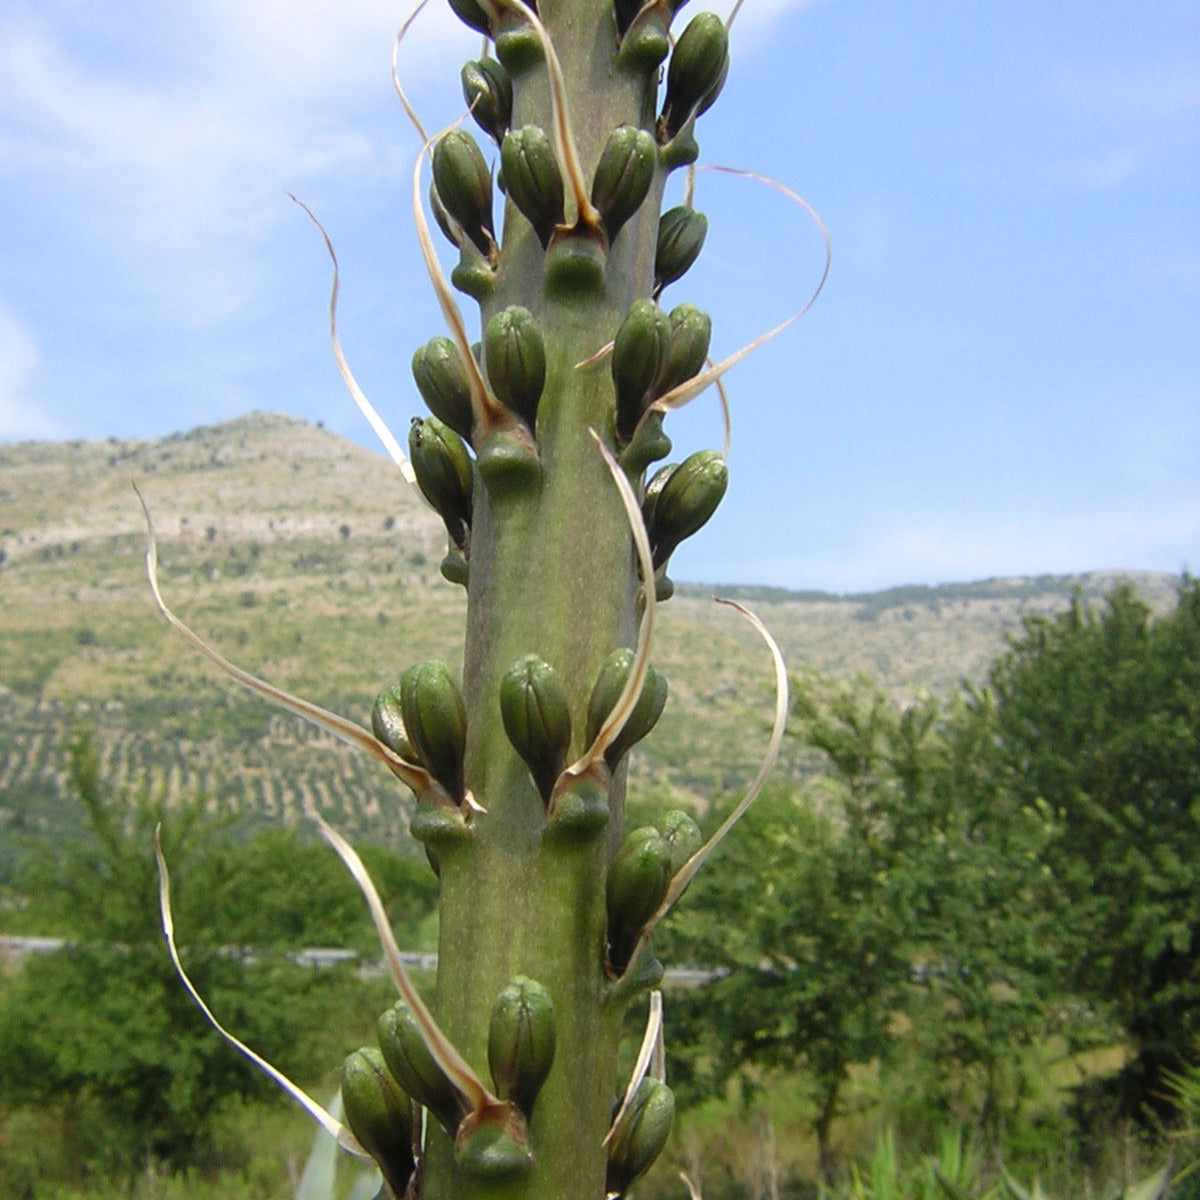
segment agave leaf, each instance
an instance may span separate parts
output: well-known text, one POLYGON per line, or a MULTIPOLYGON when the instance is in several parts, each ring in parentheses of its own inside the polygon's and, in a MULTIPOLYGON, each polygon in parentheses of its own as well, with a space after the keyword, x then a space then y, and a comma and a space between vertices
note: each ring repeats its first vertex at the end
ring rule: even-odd
POLYGON ((347 1195, 346 1200, 387 1200, 387 1194, 382 1191, 383 1183, 381 1173, 376 1169, 361 1172, 347 1195))
POLYGON ((1158 1172, 1136 1183, 1130 1185, 1120 1193, 1118 1200, 1159 1200, 1165 1191, 1170 1181, 1174 1162, 1169 1160, 1158 1172))
MULTIPOLYGON (((317 1131, 293 1200, 335 1200, 337 1153, 337 1142, 322 1129, 317 1131)), ((341 1096, 340 1091, 334 1095, 328 1107, 329 1114, 340 1122, 342 1115, 341 1096)))
POLYGON ((1000 1171, 1003 1182, 1008 1189, 1014 1200, 1045 1200, 1044 1193, 1036 1181, 1032 1192, 1024 1189, 1001 1162, 1000 1171))
POLYGON ((964 1188, 951 1180, 943 1173, 940 1167, 934 1167, 934 1176, 939 1187, 949 1200, 972 1200, 970 1193, 964 1188))

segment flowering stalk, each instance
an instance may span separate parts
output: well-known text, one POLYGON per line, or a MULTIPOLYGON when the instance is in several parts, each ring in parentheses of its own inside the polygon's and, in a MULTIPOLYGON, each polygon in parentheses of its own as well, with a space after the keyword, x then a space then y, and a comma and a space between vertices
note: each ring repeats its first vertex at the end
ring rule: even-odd
MULTIPOLYGON (((671 595, 670 554, 714 513, 728 483, 723 454, 705 450, 660 467, 672 447, 662 423, 750 348, 710 364, 711 320, 691 303, 664 309, 661 298, 699 256, 708 225, 690 200, 660 215, 667 175, 696 161, 695 121, 718 98, 728 67, 727 23, 703 11, 670 36, 678 0, 448 0, 455 13, 488 38, 488 52, 462 69, 463 93, 486 146, 461 125, 429 139, 396 86, 424 141, 413 182, 419 241, 448 327, 413 354, 413 377, 431 415, 413 423, 407 456, 388 434, 388 451, 445 522, 449 543, 442 574, 468 591, 463 671, 436 660, 414 663, 375 702, 370 732, 257 681, 213 653, 167 609, 157 588, 153 539, 148 561, 156 601, 169 620, 233 677, 374 753, 417 797, 411 828, 440 878, 439 964, 434 1003, 426 1009, 398 967, 399 1004, 380 1019, 377 1044, 351 1055, 342 1074, 348 1146, 378 1161, 387 1197, 423 1200, 588 1200, 625 1195, 667 1142, 674 1104, 662 1070, 662 1011, 658 1000, 633 1079, 617 1079, 618 1036, 629 1001, 661 978, 650 935, 733 820, 705 846, 691 817, 673 812, 657 826, 624 829, 624 756, 656 724, 668 687, 650 663, 655 604, 671 595), (460 257, 448 284, 437 261, 423 200, 460 257), (452 286, 477 304, 480 340, 474 347, 452 286)), ((773 653, 779 701, 767 761, 737 813, 753 798, 778 750, 786 707, 786 673, 770 635, 750 616, 773 653)), ((361 885, 378 924, 383 910, 353 851, 326 826, 323 831, 361 885)), ((335 352, 357 404, 377 423, 339 351, 330 303, 335 352)))

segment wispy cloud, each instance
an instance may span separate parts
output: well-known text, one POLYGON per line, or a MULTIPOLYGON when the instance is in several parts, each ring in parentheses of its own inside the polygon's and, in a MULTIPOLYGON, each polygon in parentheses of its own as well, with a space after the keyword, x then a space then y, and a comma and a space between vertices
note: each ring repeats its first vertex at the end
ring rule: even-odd
MULTIPOLYGON (((39 196, 68 239, 97 261, 109 263, 116 283, 136 302, 154 302, 184 325, 201 325, 236 312, 261 286, 263 240, 276 224, 294 216, 282 193, 327 178, 353 179, 357 188, 398 176, 394 146, 377 135, 402 127, 374 117, 374 140, 364 108, 391 115, 388 61, 396 9, 377 1, 237 4, 230 0, 200 0, 168 9, 143 31, 125 28, 118 54, 97 53, 98 32, 69 22, 53 23, 20 2, 0 22, 0 175, 39 196), (193 44, 202 35, 203 55, 193 44)), ((421 28, 422 51, 409 66, 418 81, 463 48, 446 5, 438 5, 421 28)))
POLYGON ((39 411, 32 394, 32 382, 41 356, 31 330, 4 301, 0 299, 0 439, 10 440, 61 436, 61 431, 39 411))

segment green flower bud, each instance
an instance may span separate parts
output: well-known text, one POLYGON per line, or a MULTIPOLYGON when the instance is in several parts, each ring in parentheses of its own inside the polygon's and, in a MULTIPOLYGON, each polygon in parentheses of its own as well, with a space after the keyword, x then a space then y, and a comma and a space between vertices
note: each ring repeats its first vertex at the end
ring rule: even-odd
POLYGON ((672 879, 686 862, 703 846, 703 836, 699 827, 695 821, 687 812, 680 810, 671 810, 658 820, 656 825, 670 849, 671 869, 672 879))
POLYGON ((463 768, 466 740, 466 713, 462 694, 446 663, 440 660, 432 659, 413 665, 399 679, 402 718, 407 735, 425 767, 454 800, 462 800, 465 791, 463 768))
POLYGON ((724 495, 728 484, 728 470, 719 453, 712 450, 701 450, 691 455, 668 475, 656 492, 647 526, 655 569, 664 565, 679 543, 699 530, 712 516, 724 495))
POLYGON ((666 286, 682 277, 698 258, 707 235, 707 220, 704 214, 686 205, 680 205, 664 212, 660 219, 656 246, 653 293, 656 297, 666 286))
POLYGON ((671 345, 667 361, 656 387, 656 395, 662 395, 695 376, 703 366, 708 353, 711 335, 711 317, 706 313, 691 303, 684 303, 671 310, 669 317, 671 328, 671 345))
POLYGON ((496 60, 486 56, 480 59, 468 61, 461 69, 462 92, 472 116, 481 129, 499 145, 511 123, 513 99, 512 81, 506 69, 496 60))
POLYGON ((375 1047, 366 1047, 353 1053, 344 1062, 341 1077, 341 1091, 346 1122, 357 1140, 375 1160, 395 1195, 403 1195, 415 1168, 413 1152, 413 1123, 410 1099, 387 1070, 383 1057, 375 1047))
POLYGON ((535 428, 537 408, 544 388, 546 372, 546 359, 544 341, 536 320, 528 309, 514 305, 495 313, 489 320, 484 331, 484 355, 489 381, 497 398, 525 421, 531 430, 535 428))
POLYGON ((619 438, 625 443, 631 438, 652 394, 655 385, 667 361, 670 350, 671 331, 669 318, 651 299, 635 299, 616 333, 611 358, 611 365, 616 397, 616 427, 619 438))
POLYGON ((489 19, 485 10, 474 0, 449 0, 449 4, 452 10, 466 25, 490 37, 491 32, 489 19))
POLYGON ((440 563, 440 573, 448 582, 467 588, 469 577, 469 567, 465 554, 457 547, 451 546, 440 563))
POLYGON ((606 883, 606 901, 608 921, 608 959, 613 972, 620 973, 625 969, 638 939, 647 921, 663 901, 671 878, 671 849, 659 831, 651 825, 634 829, 621 845, 609 866, 606 883))
POLYGON ((448 337, 438 336, 416 350, 412 358, 412 372, 419 391, 431 413, 465 439, 470 440, 474 423, 469 382, 456 344, 448 337))
POLYGON ((420 490, 444 522, 450 537, 457 546, 466 548, 471 523, 473 479, 471 458, 464 441, 447 425, 432 416, 427 418, 414 418, 410 426, 408 442, 411 462, 420 490))
POLYGON ((371 723, 372 731, 377 739, 407 761, 416 764, 420 761, 405 731, 402 717, 399 685, 395 684, 382 691, 376 699, 371 712, 371 723))
POLYGON ((501 145, 501 162, 507 195, 533 227, 543 247, 547 246, 553 229, 564 222, 564 186, 561 172, 548 137, 543 129, 531 124, 518 129, 508 131, 501 145))
POLYGON ((460 248, 466 236, 447 211, 438 192, 435 181, 431 180, 428 192, 429 207, 441 232, 452 245, 460 248))
POLYGON ((660 494, 667 481, 678 467, 679 463, 669 462, 659 468, 646 484, 644 490, 642 504, 642 514, 645 525, 648 531, 653 523, 655 507, 660 494))
POLYGON ((455 1145, 455 1159, 462 1173, 475 1179, 500 1180, 529 1170, 532 1160, 528 1146, 516 1140, 508 1130, 500 1126, 485 1124, 473 1130, 455 1145))
POLYGON ((717 98, 727 75, 729 60, 728 31, 721 17, 711 12, 702 12, 693 17, 676 42, 668 67, 666 89, 663 110, 659 120, 660 142, 668 142, 694 117, 703 113, 717 98))
MULTIPOLYGON (((648 667, 641 695, 621 730, 604 756, 610 768, 614 770, 624 754, 651 731, 665 706, 668 689, 667 680, 652 668, 648 667)), ((587 742, 591 744, 623 691, 633 664, 634 656, 632 649, 621 647, 611 653, 604 662, 589 699, 587 714, 587 742)))
POLYGON ((619 460, 629 477, 633 479, 639 478, 652 463, 666 457, 671 452, 672 444, 663 427, 664 413, 652 411, 645 415, 638 425, 632 439, 620 453, 619 460))
POLYGON ((611 814, 608 800, 609 788, 594 776, 588 775, 577 779, 559 796, 547 830, 548 834, 561 841, 574 842, 587 842, 607 828, 611 814))
POLYGON ((556 1045, 556 1023, 553 1005, 546 989, 535 980, 517 975, 497 996, 491 1011, 488 1039, 488 1062, 499 1098, 513 1101, 527 1117, 531 1114, 536 1097, 552 1066, 556 1045))
POLYGON ((547 294, 555 298, 575 301, 599 294, 603 291, 607 251, 601 231, 578 225, 569 231, 560 226, 551 238, 545 261, 547 294))
POLYGON ((383 1058, 394 1079, 414 1101, 426 1107, 445 1129, 453 1135, 464 1112, 458 1093, 429 1053, 414 1016, 403 1002, 398 1002, 378 1019, 376 1033, 383 1058))
MULTIPOLYGON (((544 51, 541 41, 536 31, 518 12, 509 11, 502 14, 495 38, 496 55, 512 76, 517 77, 543 60, 544 51)), ((536 13, 537 5, 532 2, 528 4, 536 13)))
POLYGON ((657 70, 670 51, 669 28, 673 14, 664 12, 657 5, 636 20, 643 7, 642 0, 615 0, 615 12, 620 38, 618 62, 628 70, 649 75, 657 70))
POLYGON ((515 663, 505 672, 500 685, 500 708, 505 729, 514 748, 528 766, 543 800, 549 800, 555 783, 565 764, 571 736, 571 718, 564 688, 554 667, 535 655, 527 655, 515 663))
POLYGON ((601 153, 592 184, 591 201, 601 215, 606 235, 611 245, 621 227, 637 210, 646 198, 657 168, 657 148, 654 139, 648 132, 631 125, 622 125, 612 131, 601 153))
POLYGON ((494 248, 491 173, 475 140, 469 132, 455 127, 442 135, 434 145, 432 153, 432 173, 438 196, 447 213, 483 255, 489 256, 494 248))
POLYGON ((606 1187, 607 1195, 625 1196, 633 1183, 653 1165, 667 1142, 673 1121, 675 1106, 673 1094, 666 1084, 647 1076, 640 1083, 609 1145, 606 1187))

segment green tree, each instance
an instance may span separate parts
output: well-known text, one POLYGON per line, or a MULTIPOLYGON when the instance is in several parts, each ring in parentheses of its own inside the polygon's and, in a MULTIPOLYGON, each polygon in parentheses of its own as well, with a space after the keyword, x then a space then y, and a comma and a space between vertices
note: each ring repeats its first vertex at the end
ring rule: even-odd
POLYGON ((688 959, 728 969, 728 974, 672 1005, 687 1032, 682 1041, 697 1046, 724 1045, 719 1059, 681 1064, 718 1082, 746 1064, 769 1069, 802 1067, 813 1080, 816 1092, 815 1126, 823 1176, 831 1181, 835 1170, 832 1135, 842 1093, 852 1067, 888 1057, 895 1043, 895 1014, 903 1009, 912 979, 920 881, 912 877, 905 850, 913 842, 915 814, 894 804, 900 782, 888 758, 899 729, 898 713, 884 695, 862 680, 840 683, 811 674, 794 683, 797 738, 823 752, 832 770, 816 776, 801 795, 778 789, 761 797, 745 820, 736 845, 725 851, 719 868, 694 883, 689 909, 675 918, 674 933, 688 959))
POLYGON ((925 1072, 920 1073, 912 1105, 927 1114, 938 1113, 949 1125, 966 1124, 982 1129, 991 1150, 998 1152, 1007 1121, 1015 1116, 1029 1084, 1026 1049, 1060 1026, 1079 1006, 1063 985, 1063 964, 1050 897, 1053 884, 1040 856, 1059 830, 1046 804, 1026 803, 1001 787, 992 766, 995 750, 995 713, 988 694, 967 689, 947 703, 921 743, 913 741, 902 718, 895 762, 898 775, 907 781, 899 801, 912 815, 918 829, 909 849, 911 874, 926 884, 913 939, 920 955, 908 1010, 925 1072))
POLYGON ((908 1073, 921 1095, 913 1098, 926 1134, 938 1120, 983 1124, 997 1142, 1005 1114, 1020 1100, 1019 1052, 1043 1032, 1062 999, 1043 899, 1046 886, 1038 855, 1055 828, 1042 808, 1018 805, 998 788, 986 768, 995 732, 987 702, 921 700, 901 706, 864 678, 836 681, 813 673, 795 681, 794 736, 820 753, 822 769, 797 793, 778 790, 761 798, 717 869, 694 883, 690 906, 673 921, 673 952, 729 971, 697 994, 675 998, 671 1007, 688 1032, 675 1056, 677 1067, 709 1088, 743 1069, 800 1069, 813 1080, 816 1098, 814 1129, 825 1179, 835 1174, 832 1134, 844 1086, 856 1065, 921 1060, 923 1069, 908 1073), (720 1055, 688 1047, 726 1046, 720 1055))
POLYGON ((1042 857, 1058 887, 1057 935, 1070 962, 1072 983, 1098 1002, 1112 1006, 1133 1048, 1135 1057, 1121 1077, 1121 1098, 1125 1111, 1135 1115, 1162 1093, 1161 1072, 1183 1067, 1200 1025, 1200 582, 1184 579, 1176 608, 1156 619, 1128 584, 1117 587, 1098 611, 1077 598, 1062 615, 1027 618, 1023 633, 990 672, 996 717, 996 766, 1002 786, 1028 804, 1048 804, 1058 831, 1042 857))
MULTIPOLYGON (((161 798, 125 795, 106 786, 91 739, 80 733, 68 747, 68 778, 85 815, 81 834, 46 848, 21 877, 21 890, 45 923, 69 941, 61 951, 31 957, 0 989, 0 1104, 57 1113, 71 1134, 78 1173, 130 1175, 152 1161, 180 1168, 208 1164, 216 1115, 237 1096, 277 1097, 272 1089, 216 1038, 179 985, 162 944, 156 875, 150 849, 156 827, 176 864, 178 907, 189 928, 188 968, 199 987, 258 1050, 295 1074, 311 1071, 314 1051, 344 1052, 351 1027, 368 1025, 360 982, 351 967, 314 971, 260 949, 309 944, 351 927, 347 919, 331 922, 328 914, 348 911, 354 888, 342 873, 331 873, 329 849, 300 843, 294 834, 276 831, 233 842, 229 823, 208 818, 200 801, 168 807, 161 798), (224 905, 254 895, 235 931, 257 950, 250 960, 232 952, 224 905), (286 932, 273 927, 283 900, 295 915, 286 932)), ((354 938, 370 929, 356 908, 354 938)), ((398 877, 379 855, 383 881, 398 877)), ((410 900, 414 892, 402 890, 388 898, 410 900)))

